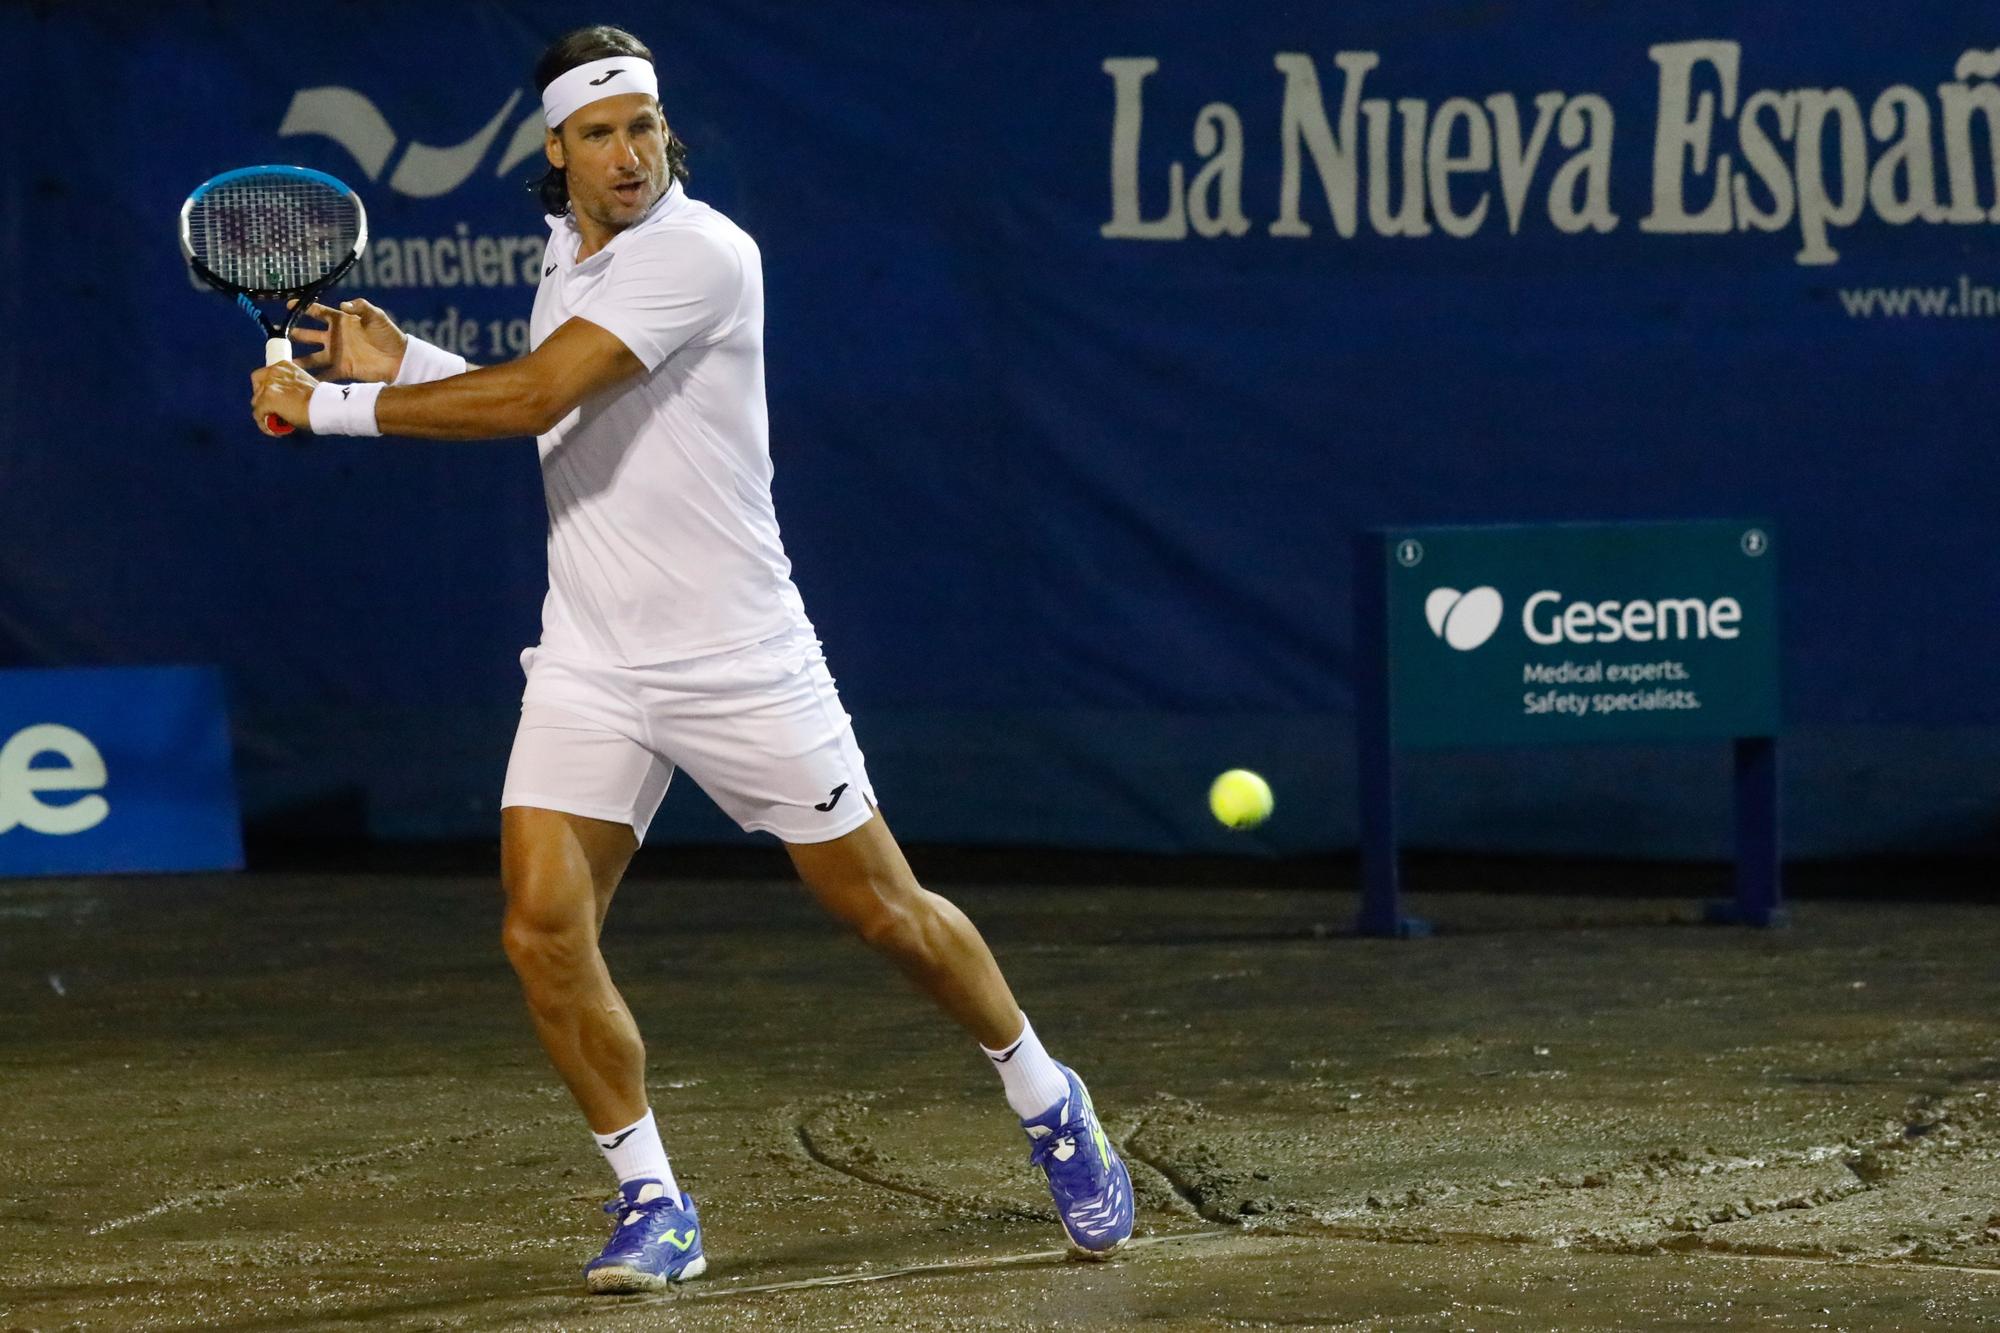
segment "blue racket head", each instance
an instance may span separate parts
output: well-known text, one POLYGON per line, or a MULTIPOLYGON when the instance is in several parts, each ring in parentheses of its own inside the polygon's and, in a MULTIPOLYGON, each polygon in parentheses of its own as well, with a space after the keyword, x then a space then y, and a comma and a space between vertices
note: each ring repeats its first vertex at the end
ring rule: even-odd
POLYGON ((326 286, 343 274, 365 248, 367 236, 366 212, 357 194, 338 178, 307 168, 279 164, 231 169, 201 184, 189 195, 180 212, 180 241, 186 261, 203 280, 240 298, 301 298, 326 286))

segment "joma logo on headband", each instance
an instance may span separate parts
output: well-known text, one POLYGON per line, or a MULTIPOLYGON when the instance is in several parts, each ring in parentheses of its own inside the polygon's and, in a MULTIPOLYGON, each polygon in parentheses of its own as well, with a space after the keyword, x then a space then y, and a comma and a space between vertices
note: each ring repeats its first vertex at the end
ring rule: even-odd
POLYGON ((598 78, 587 81, 590 86, 599 86, 607 82, 612 78, 625 72, 621 69, 617 69, 608 71, 598 78))

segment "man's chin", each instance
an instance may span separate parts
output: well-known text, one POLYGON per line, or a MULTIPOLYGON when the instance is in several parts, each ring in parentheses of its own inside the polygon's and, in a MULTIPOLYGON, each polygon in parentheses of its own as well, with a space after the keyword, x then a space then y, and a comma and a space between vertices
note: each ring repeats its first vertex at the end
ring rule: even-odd
POLYGON ((604 225, 619 229, 639 220, 661 196, 662 192, 647 193, 643 188, 634 202, 627 202, 626 197, 615 191, 609 191, 594 201, 589 211, 604 225))

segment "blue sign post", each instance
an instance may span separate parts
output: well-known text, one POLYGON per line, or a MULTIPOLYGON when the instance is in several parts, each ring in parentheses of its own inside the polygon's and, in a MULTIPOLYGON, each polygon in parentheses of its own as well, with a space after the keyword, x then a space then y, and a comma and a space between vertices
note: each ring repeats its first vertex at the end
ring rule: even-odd
POLYGON ((1781 924, 1777 746, 1779 723, 1776 564, 1768 522, 1707 521, 1399 529, 1367 532, 1356 539, 1357 743, 1363 874, 1362 934, 1405 938, 1429 933, 1428 923, 1400 914, 1395 761, 1399 750, 1602 742, 1728 740, 1734 747, 1735 902, 1711 905, 1709 919, 1764 926, 1781 924))
POLYGON ((220 673, 211 667, 0 671, 0 876, 240 869, 244 862, 220 673))

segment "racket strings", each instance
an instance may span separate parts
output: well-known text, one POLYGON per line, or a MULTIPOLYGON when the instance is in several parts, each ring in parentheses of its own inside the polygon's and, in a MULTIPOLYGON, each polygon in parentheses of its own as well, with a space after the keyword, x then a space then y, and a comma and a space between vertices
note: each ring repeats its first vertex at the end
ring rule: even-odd
POLYGON ((211 188, 196 200, 189 216, 189 239, 195 258, 223 281, 249 290, 275 293, 301 289, 315 284, 338 268, 352 252, 361 230, 358 209, 350 196, 318 181, 273 173, 236 178, 211 188))

